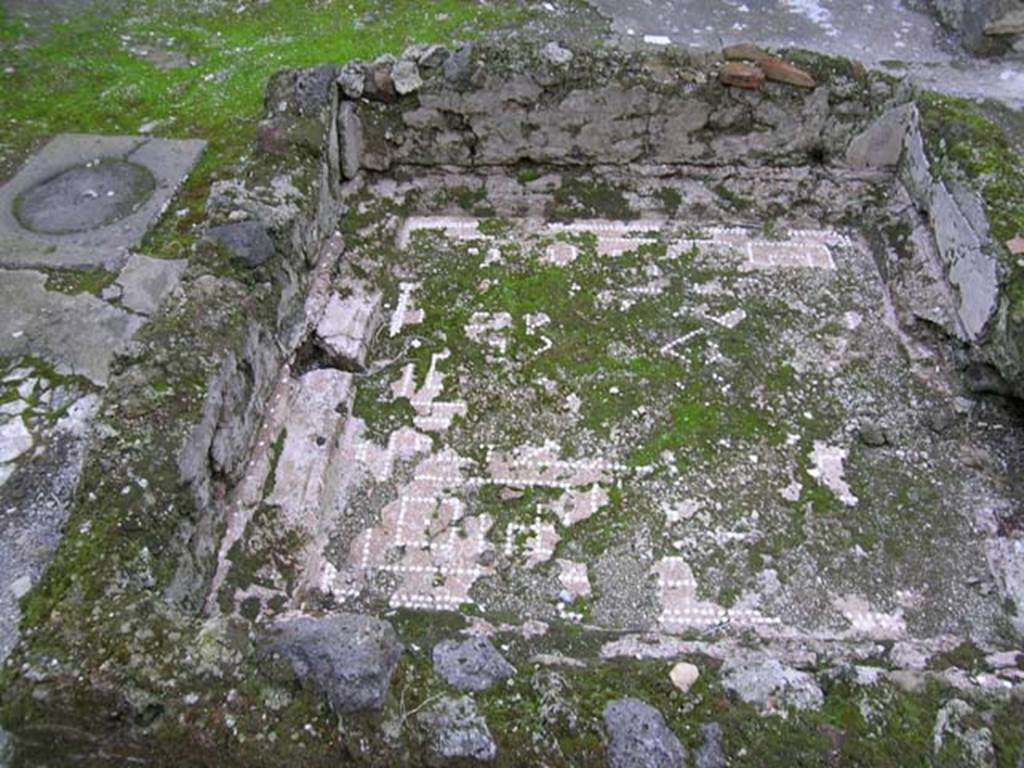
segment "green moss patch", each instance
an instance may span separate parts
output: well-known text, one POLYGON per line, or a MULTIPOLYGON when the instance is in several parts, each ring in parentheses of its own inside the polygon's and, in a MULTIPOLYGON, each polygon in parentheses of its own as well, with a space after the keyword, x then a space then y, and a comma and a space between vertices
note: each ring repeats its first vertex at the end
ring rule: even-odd
POLYGON ((113 285, 117 278, 116 274, 103 270, 77 271, 55 270, 45 270, 47 277, 45 285, 46 289, 73 295, 75 294, 88 293, 98 297, 106 287, 113 285))

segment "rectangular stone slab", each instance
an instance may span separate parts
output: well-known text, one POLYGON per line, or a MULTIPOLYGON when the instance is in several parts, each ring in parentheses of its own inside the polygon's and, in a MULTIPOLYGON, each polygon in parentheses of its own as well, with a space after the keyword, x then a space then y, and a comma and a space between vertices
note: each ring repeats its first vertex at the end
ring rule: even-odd
POLYGON ((106 268, 114 270, 126 260, 128 250, 138 245, 150 227, 156 222, 196 163, 206 144, 203 140, 175 140, 130 136, 103 136, 83 134, 61 134, 54 138, 32 157, 12 180, 0 188, 0 267, 64 267, 80 269, 106 268), (126 161, 147 169, 153 178, 155 187, 151 195, 134 211, 120 220, 91 230, 69 234, 46 234, 32 231, 23 226, 14 213, 16 202, 22 194, 70 169, 96 160, 106 158, 126 161))

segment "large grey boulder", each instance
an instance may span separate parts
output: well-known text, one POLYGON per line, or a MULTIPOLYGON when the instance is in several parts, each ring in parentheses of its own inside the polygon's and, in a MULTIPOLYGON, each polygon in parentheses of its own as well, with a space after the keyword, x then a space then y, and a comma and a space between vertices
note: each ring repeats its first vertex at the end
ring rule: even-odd
POLYGON ((486 637, 475 637, 462 641, 449 640, 439 643, 433 650, 433 669, 451 685, 462 690, 485 691, 498 681, 514 676, 516 669, 496 650, 486 637))
POLYGON ((417 721, 428 734, 429 743, 428 762, 432 765, 448 765, 450 760, 464 760, 483 763, 493 761, 498 751, 485 720, 479 713, 472 697, 465 696, 460 698, 445 697, 417 716, 417 721))
POLYGON ((607 762, 608 768, 679 768, 685 764, 686 752, 676 735, 668 728, 661 713, 643 701, 633 698, 624 698, 609 702, 604 711, 603 716, 609 739, 607 762))
POLYGON ((722 683, 724 689, 744 702, 752 705, 764 713, 772 713, 790 708, 801 710, 819 709, 825 701, 822 691, 813 675, 787 667, 776 659, 741 658, 727 661, 722 670, 723 674, 722 683))
POLYGON ((343 613, 320 618, 303 617, 278 623, 273 629, 267 643, 268 650, 275 652, 289 661, 298 677, 312 682, 326 694, 334 712, 343 713, 381 709, 403 649, 395 632, 389 623, 373 617, 357 614, 343 613))
POLYGON ((211 228, 207 234, 208 239, 223 246, 234 256, 249 266, 259 266, 267 262, 275 253, 274 243, 263 225, 256 221, 249 220, 231 223, 211 228))

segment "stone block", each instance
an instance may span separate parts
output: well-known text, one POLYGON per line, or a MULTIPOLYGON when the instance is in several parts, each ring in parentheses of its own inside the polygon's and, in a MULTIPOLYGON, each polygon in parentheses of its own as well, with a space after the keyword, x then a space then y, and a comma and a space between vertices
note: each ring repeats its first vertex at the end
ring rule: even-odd
POLYGON ((381 321, 382 294, 378 292, 371 294, 357 291, 344 298, 334 295, 330 297, 316 329, 317 340, 322 349, 329 355, 335 365, 346 370, 360 371, 364 369, 369 342, 381 321))

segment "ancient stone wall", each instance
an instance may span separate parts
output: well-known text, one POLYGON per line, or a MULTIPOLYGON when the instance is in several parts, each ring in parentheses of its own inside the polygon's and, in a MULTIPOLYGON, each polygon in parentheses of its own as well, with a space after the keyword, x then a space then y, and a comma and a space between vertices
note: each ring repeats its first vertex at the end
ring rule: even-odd
POLYGON ((384 172, 402 166, 454 166, 465 170, 528 163, 568 166, 600 165, 795 166, 827 163, 842 156, 849 141, 885 106, 900 98, 892 82, 846 65, 817 61, 819 83, 811 76, 802 85, 771 83, 755 89, 727 88, 718 81, 719 59, 677 51, 624 53, 591 49, 572 51, 556 45, 517 53, 477 45, 451 53, 437 47, 409 52, 400 61, 389 58, 348 64, 341 74, 341 101, 338 122, 344 174, 349 179, 361 170, 384 172))
MULTIPOLYGON (((226 523, 223 490, 237 482, 256 445, 256 437, 281 368, 309 331, 305 306, 318 272, 329 271, 338 253, 324 247, 339 217, 336 133, 327 129, 337 111, 334 83, 338 69, 327 66, 309 70, 280 72, 268 86, 265 120, 260 125, 260 146, 270 165, 280 172, 266 183, 232 181, 215 183, 207 206, 211 223, 223 221, 252 224, 268 238, 280 257, 275 260, 279 297, 274 324, 250 321, 243 345, 227 354, 208 386, 201 420, 196 424, 178 456, 181 477, 193 493, 198 514, 180 534, 185 544, 177 572, 166 593, 172 603, 199 610, 214 574, 216 550, 226 523), (295 185, 303 168, 307 189, 300 190, 295 185)), ((236 253, 236 257, 252 260, 252 254, 236 253)))

